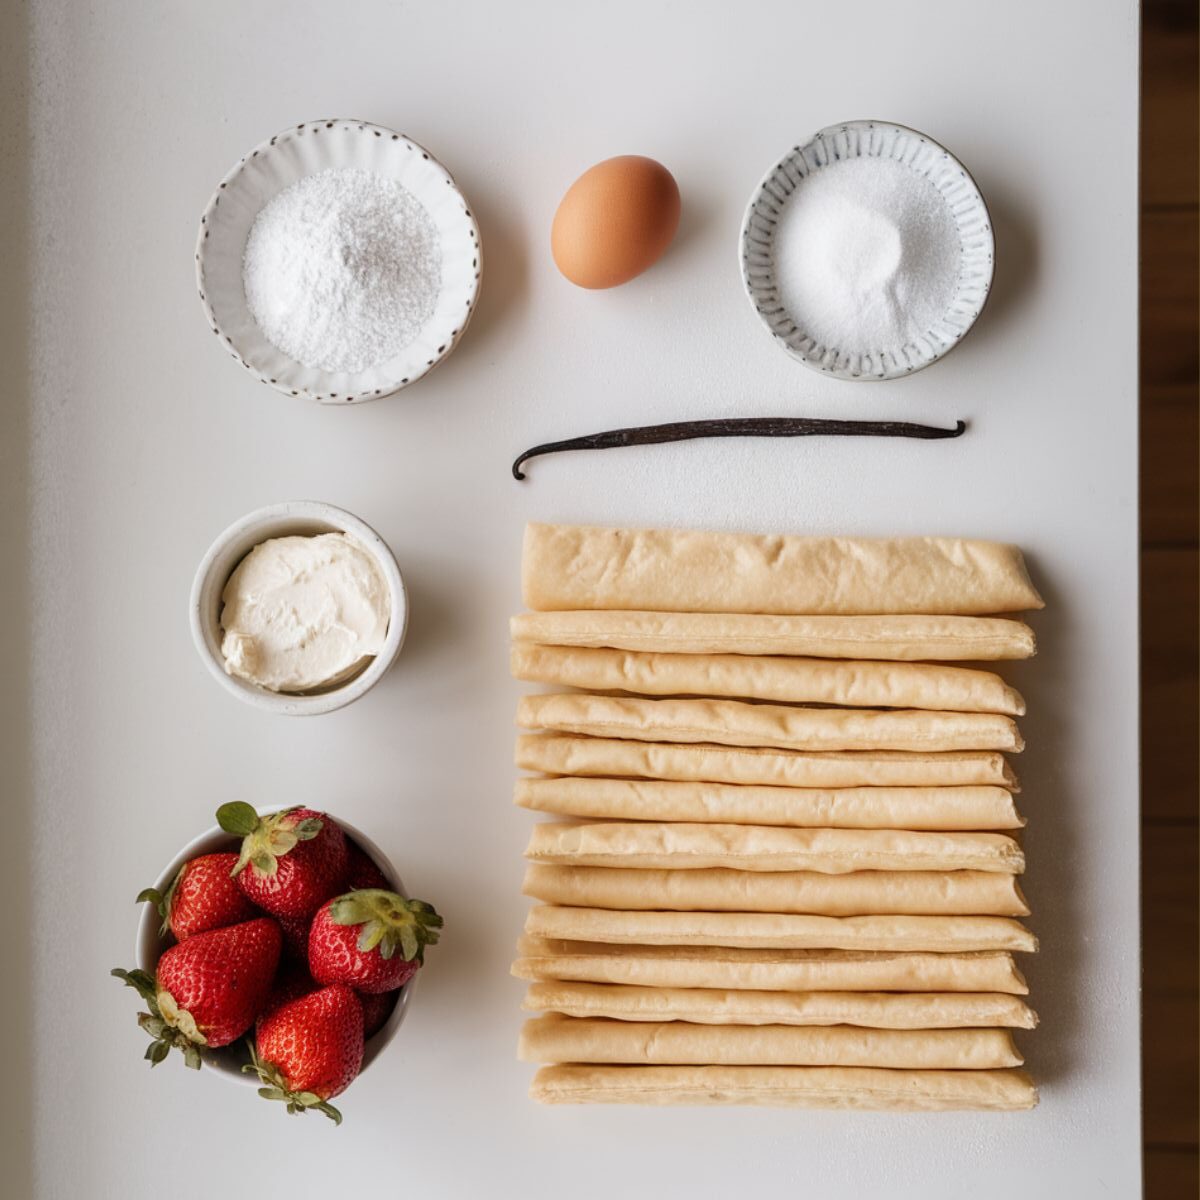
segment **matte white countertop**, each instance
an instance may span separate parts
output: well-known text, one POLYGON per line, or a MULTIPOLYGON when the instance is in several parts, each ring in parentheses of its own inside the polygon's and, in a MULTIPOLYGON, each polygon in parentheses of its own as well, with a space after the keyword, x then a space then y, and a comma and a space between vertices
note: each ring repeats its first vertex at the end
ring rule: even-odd
POLYGON ((1136 511, 1137 5, 1121 0, 774 3, 315 3, 215 0, 203 4, 33 3, 28 252, 31 411, 9 415, 30 448, 31 810, 13 819, 28 839, 36 917, 33 1125, 38 1197, 254 1196, 573 1197, 803 1194, 815 1198, 1136 1196, 1140 1191, 1136 511), (525 1097, 532 1068, 514 1061, 523 986, 507 973, 528 902, 519 895, 530 815, 511 806, 514 685, 508 675, 507 616, 519 608, 519 550, 526 519, 877 535, 937 533, 1019 542, 1045 598, 1037 659, 1005 671, 1029 700, 1021 759, 1030 899, 1042 953, 1024 961, 1042 1026, 1018 1037, 1043 1098, 1033 1113, 907 1116, 744 1109, 539 1108, 525 1097), (396 1042, 341 1100, 345 1125, 299 1117, 176 1060, 149 1072, 133 994, 107 975, 131 960, 138 890, 229 800, 324 807, 369 831, 447 921, 396 1042), (289 399, 257 383, 215 344, 194 291, 192 250, 198 215, 223 172, 262 138, 305 119, 363 116, 416 137, 451 169, 480 220, 485 274, 477 315, 451 360, 416 386, 381 402, 336 410, 289 399), (736 251, 742 210, 764 170, 819 127, 859 117, 898 121, 939 139, 973 172, 994 216, 998 261, 993 295, 974 332, 943 363, 896 383, 842 384, 795 364, 772 342, 741 292, 736 251), (236 702, 208 677, 190 642, 185 604, 195 567, 213 537, 247 510, 282 499, 324 499, 360 515, 393 545, 411 594, 411 631, 396 669, 360 704, 308 721, 271 716, 236 702), (565 188, 587 165, 620 152, 655 156, 674 172, 684 200, 680 235, 660 265, 621 289, 590 294, 564 282, 548 256, 550 218, 565 188), (537 459, 520 485, 508 465, 529 444, 623 425, 709 416, 783 414, 971 422, 960 441, 718 441, 537 459))

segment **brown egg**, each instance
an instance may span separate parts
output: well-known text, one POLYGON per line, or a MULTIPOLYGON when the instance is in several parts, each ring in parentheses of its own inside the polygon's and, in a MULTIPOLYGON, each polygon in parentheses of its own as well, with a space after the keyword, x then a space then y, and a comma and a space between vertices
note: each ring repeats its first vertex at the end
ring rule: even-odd
POLYGON ((676 233, 680 215, 680 194, 673 176, 659 163, 646 157, 627 155, 610 158, 591 167, 572 184, 556 210, 551 233, 551 249, 557 267, 568 280, 587 289, 603 289, 623 284, 649 268, 662 256, 676 233))

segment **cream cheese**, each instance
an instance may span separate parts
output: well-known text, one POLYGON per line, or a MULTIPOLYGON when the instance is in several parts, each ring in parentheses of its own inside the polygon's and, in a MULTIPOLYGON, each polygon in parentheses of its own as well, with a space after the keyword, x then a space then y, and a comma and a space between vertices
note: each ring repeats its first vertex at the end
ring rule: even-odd
POLYGON ((227 673, 278 692, 303 692, 339 683, 356 674, 366 660, 380 653, 387 636, 391 603, 389 586, 374 559, 360 543, 343 532, 310 536, 288 536, 268 540, 254 547, 233 571, 222 593, 223 656, 227 673))

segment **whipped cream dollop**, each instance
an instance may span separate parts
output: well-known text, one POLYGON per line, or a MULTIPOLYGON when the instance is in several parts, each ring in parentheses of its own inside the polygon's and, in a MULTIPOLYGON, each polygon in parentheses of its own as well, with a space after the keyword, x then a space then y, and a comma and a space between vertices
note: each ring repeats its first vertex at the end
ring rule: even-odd
POLYGON ((389 586, 374 558, 360 543, 345 533, 327 533, 313 536, 289 536, 270 539, 254 547, 236 567, 223 590, 221 624, 224 632, 222 650, 227 673, 276 692, 303 692, 344 682, 381 651, 387 636, 391 603, 389 586))

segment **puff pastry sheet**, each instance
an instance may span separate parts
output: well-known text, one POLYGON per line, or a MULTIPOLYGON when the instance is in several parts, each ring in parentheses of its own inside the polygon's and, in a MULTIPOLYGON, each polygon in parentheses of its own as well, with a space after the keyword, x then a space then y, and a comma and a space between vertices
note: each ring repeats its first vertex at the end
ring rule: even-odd
POLYGON ((935 537, 887 539, 827 538, 672 530, 634 530, 532 523, 526 527, 523 557, 523 589, 526 606, 535 610, 631 610, 789 614, 914 614, 985 615, 1041 608, 1044 604, 1031 582, 1018 547, 999 543, 935 537))
POLYGON ((540 1068, 529 1090, 532 1098, 541 1103, 617 1103, 647 1105, 752 1105, 827 1109, 926 1112, 963 1110, 1014 1111, 1032 1109, 1039 1099, 1031 1078, 1024 1071, 1011 1069, 980 1071, 922 1071, 829 1067, 648 1066, 557 1065, 540 1068))

